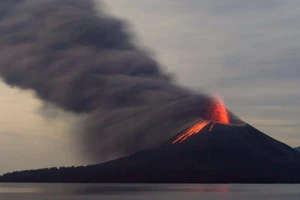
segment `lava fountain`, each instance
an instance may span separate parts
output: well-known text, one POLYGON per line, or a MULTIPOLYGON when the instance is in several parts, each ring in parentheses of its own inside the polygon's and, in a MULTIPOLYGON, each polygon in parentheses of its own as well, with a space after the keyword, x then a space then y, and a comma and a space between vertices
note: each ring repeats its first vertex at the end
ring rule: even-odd
POLYGON ((211 122, 213 122, 213 123, 210 127, 209 131, 211 131, 215 124, 216 123, 226 124, 230 124, 230 117, 224 104, 222 100, 220 99, 213 99, 208 109, 206 119, 196 124, 185 131, 176 138, 171 144, 180 143, 184 141, 191 136, 196 134, 198 133, 211 122))
POLYGON ((224 124, 230 124, 230 118, 226 108, 222 100, 220 99, 215 99, 211 102, 207 115, 207 120, 210 121, 216 122, 224 124))

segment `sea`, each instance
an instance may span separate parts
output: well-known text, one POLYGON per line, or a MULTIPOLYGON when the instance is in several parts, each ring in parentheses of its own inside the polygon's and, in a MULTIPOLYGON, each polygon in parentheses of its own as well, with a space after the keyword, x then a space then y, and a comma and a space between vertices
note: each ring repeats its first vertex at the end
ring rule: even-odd
POLYGON ((214 200, 296 200, 300 200, 300 184, 30 184, 32 183, 24 184, 7 183, 1 184, 0 182, 0 200, 119 200, 117 199, 131 200, 193 200, 207 199, 214 200))

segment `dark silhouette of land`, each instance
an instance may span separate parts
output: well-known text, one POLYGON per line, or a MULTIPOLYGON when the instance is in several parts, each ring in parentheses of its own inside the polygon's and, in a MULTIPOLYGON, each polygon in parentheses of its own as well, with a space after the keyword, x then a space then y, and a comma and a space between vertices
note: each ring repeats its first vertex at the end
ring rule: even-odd
POLYGON ((298 147, 296 147, 295 150, 298 150, 296 151, 300 152, 300 146, 298 147))
POLYGON ((85 183, 108 182, 116 182, 123 183, 127 182, 158 183, 300 183, 300 153, 294 149, 268 136, 249 125, 238 126, 230 125, 216 124, 210 132, 209 125, 197 134, 190 137, 181 143, 171 144, 178 136, 178 134, 165 143, 156 148, 139 152, 132 155, 101 164, 82 167, 71 167, 53 168, 9 173, 0 177, 0 181, 5 182, 81 182, 85 183))

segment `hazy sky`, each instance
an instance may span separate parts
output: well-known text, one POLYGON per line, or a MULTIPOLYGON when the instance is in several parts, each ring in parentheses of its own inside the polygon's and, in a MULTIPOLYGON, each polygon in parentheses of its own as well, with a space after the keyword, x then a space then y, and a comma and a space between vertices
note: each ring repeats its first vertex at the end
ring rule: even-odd
MULTIPOLYGON (((150 49, 168 72, 174 74, 178 83, 197 90, 222 96, 229 109, 244 120, 271 136, 292 146, 300 146, 300 65, 300 28, 299 24, 300 16, 300 1, 294 0, 203 0, 105 0, 107 9, 117 16, 128 20, 138 38, 138 42, 150 49)), ((33 92, 10 88, 0 81, 0 107, 2 113, 0 117, 0 173, 23 169, 86 163, 87 159, 78 155, 80 151, 76 142, 70 131, 77 119, 70 115, 67 119, 56 114, 53 118, 50 112, 46 119, 39 114, 43 102, 35 98, 33 92)), ((62 116, 66 115, 57 110, 62 116)))

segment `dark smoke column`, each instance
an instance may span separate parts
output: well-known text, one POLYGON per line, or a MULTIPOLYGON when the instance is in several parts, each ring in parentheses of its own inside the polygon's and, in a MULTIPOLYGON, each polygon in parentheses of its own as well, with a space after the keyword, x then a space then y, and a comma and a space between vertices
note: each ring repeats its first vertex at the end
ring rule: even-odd
POLYGON ((2 0, 0 4, 0 75, 7 84, 25 89, 33 89, 39 98, 46 102, 50 102, 65 110, 81 115, 86 115, 84 122, 80 125, 81 137, 90 153, 100 159, 105 155, 120 155, 155 146, 165 141, 180 130, 204 118, 209 98, 201 94, 194 94, 187 90, 173 85, 169 77, 163 74, 157 62, 148 56, 146 52, 132 43, 132 37, 125 23, 108 15, 102 10, 96 10, 92 0, 2 0))

